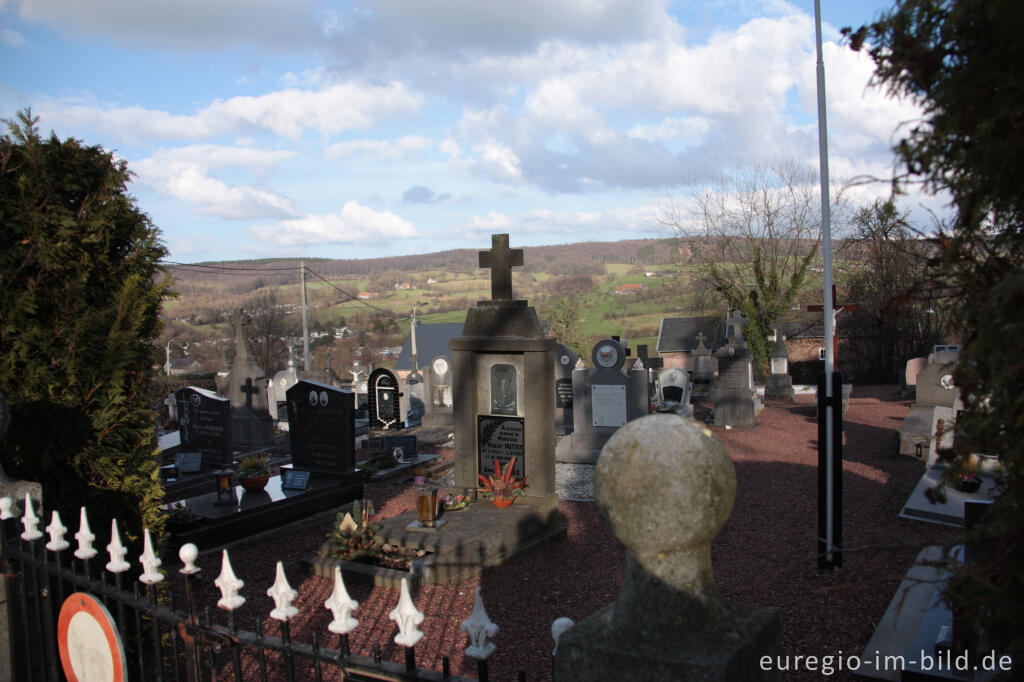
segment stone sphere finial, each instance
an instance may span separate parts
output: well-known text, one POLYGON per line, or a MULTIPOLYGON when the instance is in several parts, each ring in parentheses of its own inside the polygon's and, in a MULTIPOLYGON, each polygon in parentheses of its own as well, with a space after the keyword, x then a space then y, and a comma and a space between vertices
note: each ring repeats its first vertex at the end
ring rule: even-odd
POLYGON ((734 467, 722 443, 701 423, 679 415, 655 414, 631 421, 619 429, 605 445, 596 465, 594 481, 595 496, 602 513, 615 535, 651 575, 696 596, 707 597, 715 593, 710 561, 710 544, 729 516, 735 500, 736 484, 734 467))

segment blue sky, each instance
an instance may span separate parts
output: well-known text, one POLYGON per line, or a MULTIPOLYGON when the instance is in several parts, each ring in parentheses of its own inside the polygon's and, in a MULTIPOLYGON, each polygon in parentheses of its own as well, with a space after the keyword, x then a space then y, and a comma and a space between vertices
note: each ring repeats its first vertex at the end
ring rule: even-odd
MULTIPOLYGON (((491 232, 509 232, 514 246, 666 236, 658 220, 670 196, 683 201, 717 173, 787 158, 817 168, 813 3, 776 1, 538 0, 498 3, 475 0, 178 0, 173 3, 131 0, 0 0, 0 117, 31 105, 43 129, 115 150, 137 175, 130 189, 159 228, 175 262, 289 256, 360 258, 489 246, 491 232)), ((889 176, 896 127, 919 116, 916 108, 867 87, 871 61, 838 45, 838 28, 867 22, 890 3, 822 0, 832 177, 889 176)), ((862 204, 888 192, 885 183, 856 187, 850 198, 862 204)), ((942 207, 936 199, 910 194, 902 204, 915 213, 942 207)))

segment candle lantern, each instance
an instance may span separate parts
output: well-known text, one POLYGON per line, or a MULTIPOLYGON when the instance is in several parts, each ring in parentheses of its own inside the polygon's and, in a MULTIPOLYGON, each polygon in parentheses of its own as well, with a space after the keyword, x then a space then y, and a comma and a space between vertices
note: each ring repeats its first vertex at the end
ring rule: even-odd
POLYGON ((229 469, 221 469, 213 472, 216 484, 216 498, 215 505, 220 506, 237 504, 234 486, 232 482, 233 471, 229 469))
POLYGON ((434 526, 437 519, 437 488, 424 486, 416 490, 417 516, 417 521, 419 526, 429 528, 434 526))

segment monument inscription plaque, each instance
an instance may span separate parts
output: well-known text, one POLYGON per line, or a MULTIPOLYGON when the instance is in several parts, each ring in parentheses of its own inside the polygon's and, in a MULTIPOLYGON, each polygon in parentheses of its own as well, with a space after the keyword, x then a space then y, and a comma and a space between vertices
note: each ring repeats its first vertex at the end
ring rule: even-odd
POLYGON ((595 385, 591 387, 593 426, 604 426, 619 427, 627 423, 627 398, 625 385, 595 385))
POLYGON ((556 408, 573 408, 573 391, 571 378, 565 378, 563 379, 557 379, 555 383, 556 393, 556 408))
POLYGON ((516 461, 513 467, 513 476, 522 479, 524 475, 525 461, 525 443, 524 418, 520 417, 486 416, 478 415, 478 461, 479 471, 485 475, 494 472, 494 462, 499 461, 503 467, 515 456, 516 461))

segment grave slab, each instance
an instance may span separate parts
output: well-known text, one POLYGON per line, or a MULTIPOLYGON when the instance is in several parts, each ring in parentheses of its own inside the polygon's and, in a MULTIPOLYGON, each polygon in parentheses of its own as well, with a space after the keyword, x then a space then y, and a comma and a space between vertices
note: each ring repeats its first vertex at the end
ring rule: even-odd
MULTIPOLYGON (((546 541, 564 536, 566 530, 556 506, 537 506, 523 501, 527 498, 520 498, 511 506, 504 509, 495 508, 487 501, 476 502, 461 510, 444 513, 442 518, 446 523, 434 533, 408 527, 416 518, 416 512, 409 512, 379 522, 381 530, 378 536, 386 543, 428 551, 429 555, 413 562, 410 572, 371 566, 318 555, 310 560, 311 569, 317 576, 332 577, 334 566, 341 566, 345 576, 383 586, 398 588, 402 578, 408 579, 412 588, 423 584, 460 583, 478 574, 483 568, 498 565, 546 541)), ((330 543, 326 543, 321 550, 326 550, 330 543)))
POLYGON ((328 510, 339 507, 363 496, 362 472, 356 471, 343 477, 312 474, 305 490, 282 489, 283 478, 279 475, 271 476, 264 490, 256 493, 247 492, 240 486, 234 486, 234 504, 217 505, 217 494, 214 490, 215 480, 209 480, 210 492, 187 498, 179 502, 202 520, 197 524, 173 533, 170 542, 173 549, 187 542, 195 543, 201 550, 209 549, 328 510))
POLYGON ((899 515, 903 518, 960 527, 964 527, 964 504, 966 500, 990 500, 995 497, 996 487, 995 478, 984 474, 980 475, 981 487, 976 493, 968 494, 949 486, 945 488, 946 502, 932 504, 925 495, 926 491, 938 485, 945 470, 945 466, 936 466, 926 470, 899 515))

